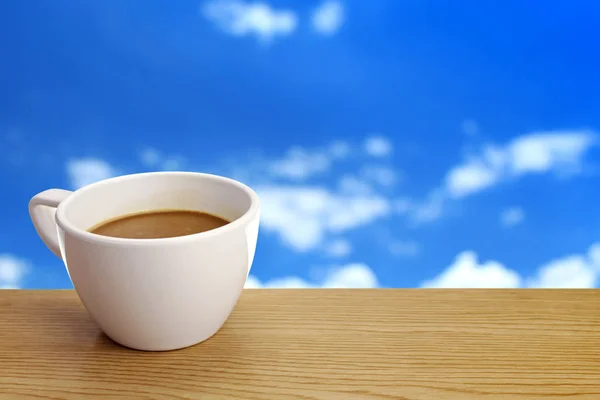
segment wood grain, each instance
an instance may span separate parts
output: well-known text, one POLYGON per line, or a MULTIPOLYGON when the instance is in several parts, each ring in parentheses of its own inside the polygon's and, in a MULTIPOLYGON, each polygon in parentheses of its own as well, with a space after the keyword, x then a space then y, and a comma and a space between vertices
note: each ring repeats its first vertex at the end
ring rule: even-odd
POLYGON ((0 399, 271 399, 276 400, 299 399, 503 400, 600 399, 600 291, 591 290, 245 290, 233 314, 220 332, 206 342, 184 350, 159 353, 146 353, 119 347, 102 334, 86 313, 73 291, 0 291, 0 399))

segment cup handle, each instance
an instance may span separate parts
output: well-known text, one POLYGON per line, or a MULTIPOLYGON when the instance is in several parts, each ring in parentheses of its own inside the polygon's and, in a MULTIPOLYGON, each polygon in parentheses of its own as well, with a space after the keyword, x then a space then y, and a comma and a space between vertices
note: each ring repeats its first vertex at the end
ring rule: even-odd
POLYGON ((50 189, 35 195, 29 202, 29 214, 35 228, 39 236, 47 247, 58 257, 62 259, 58 237, 57 226, 55 220, 56 209, 60 203, 68 197, 73 192, 60 189, 50 189))

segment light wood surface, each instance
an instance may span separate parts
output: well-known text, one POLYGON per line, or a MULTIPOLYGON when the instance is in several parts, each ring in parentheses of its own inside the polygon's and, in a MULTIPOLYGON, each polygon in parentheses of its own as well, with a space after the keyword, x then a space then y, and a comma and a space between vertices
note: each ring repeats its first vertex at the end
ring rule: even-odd
POLYGON ((279 400, 296 399, 507 400, 600 400, 600 290, 283 290, 246 290, 229 320, 212 339, 193 347, 173 352, 145 353, 120 347, 104 336, 89 318, 73 291, 0 291, 0 399, 268 399, 279 400))

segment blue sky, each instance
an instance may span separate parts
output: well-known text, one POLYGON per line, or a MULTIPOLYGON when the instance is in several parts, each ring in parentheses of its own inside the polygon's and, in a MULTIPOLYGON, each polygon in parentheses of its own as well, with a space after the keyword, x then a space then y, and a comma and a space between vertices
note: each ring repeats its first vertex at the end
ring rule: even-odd
POLYGON ((33 194, 51 187, 71 189, 112 175, 164 169, 196 170, 235 177, 256 188, 263 202, 263 224, 249 286, 454 287, 597 287, 600 265, 599 211, 600 55, 595 49, 600 32, 600 5, 584 2, 550 2, 541 7, 511 0, 500 3, 423 1, 207 1, 109 0, 101 2, 3 2, 0 6, 1 53, 0 134, 3 224, 0 228, 0 286, 32 288, 71 287, 63 265, 41 244, 29 220, 26 203, 33 194))

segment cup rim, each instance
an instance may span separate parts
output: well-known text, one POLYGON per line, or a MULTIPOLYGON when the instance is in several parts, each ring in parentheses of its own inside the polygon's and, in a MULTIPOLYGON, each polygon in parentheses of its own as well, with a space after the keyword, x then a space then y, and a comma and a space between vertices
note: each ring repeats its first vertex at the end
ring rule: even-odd
POLYGON ((256 192, 248 186, 234 179, 218 175, 206 173, 181 171, 160 171, 158 172, 148 172, 122 175, 102 180, 85 186, 76 190, 58 205, 55 218, 56 223, 62 230, 79 239, 88 242, 130 246, 151 246, 171 244, 177 244, 209 238, 232 231, 252 220, 259 211, 259 198, 256 192), (157 176, 184 176, 208 179, 222 182, 239 188, 250 197, 250 207, 238 218, 223 226, 208 231, 182 236, 163 238, 140 239, 132 238, 121 238, 98 235, 77 227, 70 222, 66 216, 66 211, 71 203, 84 193, 91 189, 122 181, 131 180, 150 175, 157 176))

